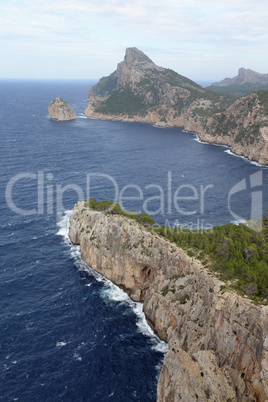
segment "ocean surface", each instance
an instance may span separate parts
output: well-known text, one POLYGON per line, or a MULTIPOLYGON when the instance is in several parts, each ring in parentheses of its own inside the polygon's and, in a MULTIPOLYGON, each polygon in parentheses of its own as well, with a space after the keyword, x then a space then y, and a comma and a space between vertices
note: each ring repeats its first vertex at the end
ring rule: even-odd
POLYGON ((177 128, 163 129, 144 124, 135 124, 84 118, 83 112, 87 105, 86 94, 93 81, 0 81, 0 166, 1 170, 0 183, 0 257, 0 401, 155 401, 157 381, 167 346, 157 338, 146 324, 141 304, 132 302, 120 289, 96 273, 81 260, 79 247, 71 245, 68 239, 68 220, 72 207, 77 201, 90 197, 120 201, 126 209, 150 213, 158 224, 177 225, 201 230, 205 228, 230 222, 244 222, 253 214, 258 218, 268 207, 268 169, 231 154, 228 148, 200 143, 196 135, 177 128), (61 123, 48 119, 48 104, 59 95, 72 105, 78 116, 78 120, 61 123))

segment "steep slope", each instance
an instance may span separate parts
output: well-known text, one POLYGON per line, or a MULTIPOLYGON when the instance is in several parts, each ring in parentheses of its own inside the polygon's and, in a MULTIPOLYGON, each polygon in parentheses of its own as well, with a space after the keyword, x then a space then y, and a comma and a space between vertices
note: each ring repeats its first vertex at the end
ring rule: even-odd
POLYGON ((49 106, 48 109, 50 119, 52 119, 60 121, 66 121, 73 120, 77 118, 76 114, 72 107, 65 101, 60 97, 58 97, 52 101, 49 106))
POLYGON ((179 248, 147 230, 134 221, 122 216, 107 214, 91 210, 84 201, 75 205, 71 216, 69 235, 72 242, 80 245, 82 258, 91 266, 125 290, 133 300, 145 302, 143 308, 148 321, 162 339, 168 342, 169 351, 165 357, 158 385, 158 401, 258 401, 265 402, 268 398, 268 307, 254 305, 248 300, 232 292, 223 292, 222 287, 223 283, 210 275, 199 262, 189 257, 179 248))
POLYGON ((249 69, 239 68, 237 77, 231 78, 226 78, 222 81, 213 83, 212 85, 206 88, 207 89, 220 94, 228 94, 236 96, 240 96, 261 90, 268 90, 268 74, 261 74, 249 69))
POLYGON ((242 67, 238 71, 238 75, 232 78, 225 78, 224 80, 211 84, 214 86, 223 86, 238 85, 242 85, 248 83, 252 84, 261 83, 268 83, 268 74, 262 74, 254 71, 250 69, 246 69, 242 67))
POLYGON ((133 121, 150 123, 161 126, 172 126, 183 127, 187 130, 197 132, 200 138, 208 142, 214 142, 231 146, 233 151, 243 155, 262 164, 267 164, 267 138, 268 120, 266 108, 268 101, 268 97, 263 93, 260 100, 259 94, 254 94, 254 103, 251 96, 242 98, 239 103, 234 103, 234 98, 230 96, 223 96, 207 90, 187 78, 182 76, 171 70, 156 66, 146 55, 136 48, 128 48, 124 60, 118 64, 117 69, 110 76, 102 78, 88 93, 89 104, 85 112, 85 116, 98 118, 113 119, 133 122, 133 121), (221 127, 225 116, 233 115, 235 130, 226 132, 221 127), (252 116, 246 121, 241 121, 240 113, 243 108, 245 116, 252 116), (240 129, 244 132, 239 136, 240 129))
POLYGON ((259 164, 266 165, 268 164, 268 101, 268 91, 260 91, 257 93, 253 93, 240 98, 223 111, 219 113, 214 114, 203 121, 203 130, 201 138, 206 141, 229 146, 234 153, 238 155, 245 156, 250 160, 256 160, 259 164))
POLYGON ((136 115, 149 119, 151 115, 152 122, 158 118, 159 121, 165 122, 171 112, 176 115, 179 116, 184 108, 190 106, 194 101, 198 102, 193 106, 203 105, 202 100, 205 100, 204 108, 208 109, 212 108, 218 110, 223 104, 227 105, 230 100, 226 97, 226 104, 222 97, 210 93, 189 79, 178 74, 174 71, 157 66, 143 53, 139 50, 135 48, 128 48, 123 62, 119 63, 116 71, 109 76, 101 79, 88 93, 87 98, 90 102, 88 107, 85 112, 85 116, 91 116, 93 110, 98 113, 109 115, 123 115, 130 118, 136 115))

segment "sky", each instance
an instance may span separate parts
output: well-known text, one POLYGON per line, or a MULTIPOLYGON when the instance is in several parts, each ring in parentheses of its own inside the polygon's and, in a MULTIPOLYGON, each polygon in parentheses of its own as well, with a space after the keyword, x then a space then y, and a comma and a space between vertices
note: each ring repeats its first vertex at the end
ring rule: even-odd
POLYGON ((0 78, 65 79, 97 79, 108 75, 116 69, 118 63, 123 60, 126 48, 135 46, 149 56, 156 64, 166 68, 170 68, 183 75, 196 81, 216 81, 228 77, 235 77, 239 67, 249 68, 261 73, 268 73, 268 0, 130 0, 0 0, 0 78))

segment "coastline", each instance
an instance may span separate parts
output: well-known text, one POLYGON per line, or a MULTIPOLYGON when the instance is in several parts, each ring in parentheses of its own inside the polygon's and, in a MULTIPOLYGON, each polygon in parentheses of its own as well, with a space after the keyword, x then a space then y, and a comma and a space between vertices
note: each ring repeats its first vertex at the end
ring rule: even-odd
MULTIPOLYGON (((107 115, 94 112, 92 105, 90 103, 84 113, 84 117, 94 119, 126 122, 131 123, 139 123, 150 124, 157 128, 182 128, 183 133, 184 132, 195 134, 197 137, 196 141, 205 144, 210 144, 229 148, 230 153, 237 157, 241 157, 253 164, 255 164, 260 167, 268 167, 268 153, 265 149, 262 153, 260 149, 255 150, 251 147, 246 148, 238 144, 235 144, 233 140, 228 136, 212 136, 205 132, 204 128, 199 123, 190 121, 183 116, 179 121, 169 121, 166 123, 160 120, 157 113, 151 113, 143 117, 139 116, 139 115, 131 117, 124 115, 107 115)), ((268 142, 266 145, 268 151, 268 142)))
POLYGON ((159 337, 168 343, 169 349, 165 357, 158 384, 158 401, 177 400, 195 401, 198 395, 198 400, 206 401, 205 394, 209 393, 211 401, 226 400, 249 400, 255 396, 264 402, 268 397, 268 343, 263 341, 268 338, 268 306, 256 306, 247 299, 231 291, 222 291, 223 283, 214 277, 196 260, 190 257, 181 249, 122 216, 108 215, 87 208, 82 201, 75 205, 70 219, 69 237, 73 244, 80 244, 82 260, 128 293, 132 300, 144 303, 143 308, 147 321, 159 337))

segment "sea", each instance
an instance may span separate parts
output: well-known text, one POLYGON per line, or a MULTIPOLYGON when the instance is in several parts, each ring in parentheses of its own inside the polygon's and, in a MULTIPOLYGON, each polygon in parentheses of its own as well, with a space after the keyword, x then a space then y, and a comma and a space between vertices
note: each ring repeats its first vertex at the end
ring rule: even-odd
POLYGON ((71 81, 47 80, 40 81, 2 80, 0 84, 0 195, 1 199, 0 208, 0 401, 155 401, 157 382, 168 346, 155 335, 147 324, 142 309, 142 304, 131 301, 125 293, 86 264, 80 257, 80 248, 71 244, 68 237, 69 216, 75 203, 90 197, 100 200, 107 199, 119 202, 126 210, 147 213, 153 217, 157 225, 177 226, 201 231, 225 223, 246 224, 251 215, 260 220, 263 212, 268 209, 268 169, 233 155, 227 147, 201 143, 195 133, 186 132, 181 128, 161 128, 146 124, 100 120, 84 117, 83 112, 87 106, 86 94, 95 81, 75 80, 71 81), (48 103, 59 96, 72 105, 78 117, 75 121, 63 122, 49 120, 48 103))

